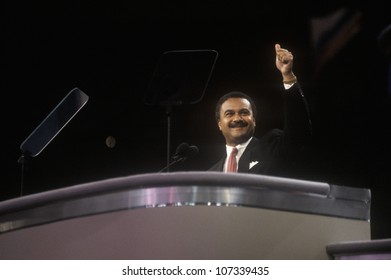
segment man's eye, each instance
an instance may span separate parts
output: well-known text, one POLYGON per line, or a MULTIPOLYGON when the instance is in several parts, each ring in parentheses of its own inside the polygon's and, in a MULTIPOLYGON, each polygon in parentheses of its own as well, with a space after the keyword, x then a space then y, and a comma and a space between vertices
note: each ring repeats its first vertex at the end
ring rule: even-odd
POLYGON ((248 115, 251 113, 247 110, 244 110, 239 112, 241 113, 239 114, 244 115, 248 115))

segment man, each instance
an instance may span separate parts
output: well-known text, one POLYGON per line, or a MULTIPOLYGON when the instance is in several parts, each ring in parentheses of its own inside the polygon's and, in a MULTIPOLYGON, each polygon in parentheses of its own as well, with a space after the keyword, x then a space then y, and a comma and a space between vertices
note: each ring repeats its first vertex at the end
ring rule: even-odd
POLYGON ((283 129, 273 129, 258 140, 254 135, 256 124, 257 110, 253 100, 245 94, 237 91, 228 93, 220 98, 216 107, 216 118, 218 126, 224 137, 226 142, 226 153, 221 160, 208 170, 210 171, 239 172, 258 174, 277 175, 281 176, 288 174, 289 169, 294 160, 311 134, 311 126, 307 104, 297 79, 292 70, 293 66, 293 54, 276 43, 275 47, 276 57, 275 62, 277 68, 281 73, 285 89, 284 98, 284 112, 285 116, 283 129), (231 151, 236 150, 233 163, 229 160, 231 151))

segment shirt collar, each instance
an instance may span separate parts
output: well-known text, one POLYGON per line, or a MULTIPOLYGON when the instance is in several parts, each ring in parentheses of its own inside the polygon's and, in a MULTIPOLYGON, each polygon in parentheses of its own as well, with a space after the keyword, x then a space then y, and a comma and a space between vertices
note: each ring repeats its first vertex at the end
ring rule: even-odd
MULTIPOLYGON (((249 143, 252 139, 254 137, 250 137, 247 141, 236 146, 234 146, 238 149, 238 153, 237 156, 240 157, 243 153, 245 149, 249 143)), ((234 147, 226 145, 226 149, 227 155, 230 155, 231 152, 233 148, 234 147)))

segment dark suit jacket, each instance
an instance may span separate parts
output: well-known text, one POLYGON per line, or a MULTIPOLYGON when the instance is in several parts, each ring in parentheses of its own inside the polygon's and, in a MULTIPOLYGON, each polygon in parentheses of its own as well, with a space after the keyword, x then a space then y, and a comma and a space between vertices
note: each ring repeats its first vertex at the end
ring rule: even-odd
MULTIPOLYGON (((289 168, 295 163, 295 160, 303 147, 311 137, 311 125, 307 103, 300 86, 297 82, 296 84, 289 89, 284 94, 284 124, 283 129, 274 129, 267 133, 259 139, 255 137, 249 143, 241 157, 238 164, 238 172, 282 176, 290 176, 289 168)), ((208 171, 223 171, 224 163, 227 155, 224 152, 224 156, 214 165, 208 171)))

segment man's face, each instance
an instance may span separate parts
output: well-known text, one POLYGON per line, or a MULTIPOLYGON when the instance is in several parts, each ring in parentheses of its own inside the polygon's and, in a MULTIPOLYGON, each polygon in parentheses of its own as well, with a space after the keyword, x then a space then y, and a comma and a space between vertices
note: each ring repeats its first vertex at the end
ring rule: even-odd
POLYGON ((246 141, 253 136, 255 129, 256 124, 250 103, 247 99, 241 98, 228 98, 222 105, 220 111, 220 118, 218 122, 218 126, 220 130, 225 138, 227 145, 231 146, 235 146, 242 143, 246 141))

